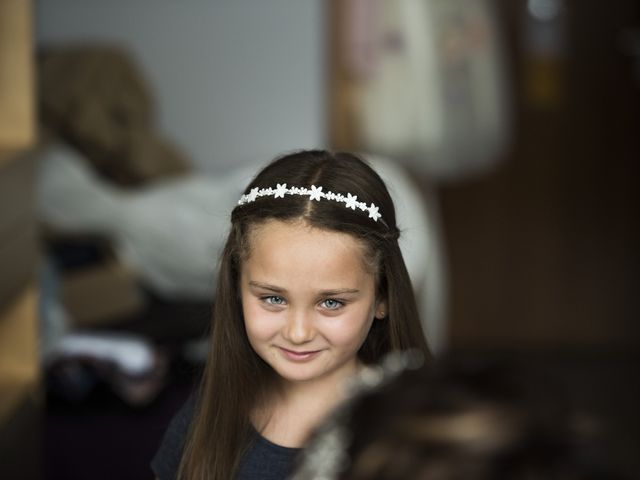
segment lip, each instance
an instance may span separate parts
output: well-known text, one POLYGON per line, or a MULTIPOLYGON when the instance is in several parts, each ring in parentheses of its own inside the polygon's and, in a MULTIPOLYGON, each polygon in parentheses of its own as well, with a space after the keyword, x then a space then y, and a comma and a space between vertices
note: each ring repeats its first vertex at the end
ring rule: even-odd
POLYGON ((296 362, 305 362, 310 360, 314 358, 320 354, 321 350, 309 351, 296 351, 287 349, 282 347, 278 347, 284 357, 289 360, 296 362))

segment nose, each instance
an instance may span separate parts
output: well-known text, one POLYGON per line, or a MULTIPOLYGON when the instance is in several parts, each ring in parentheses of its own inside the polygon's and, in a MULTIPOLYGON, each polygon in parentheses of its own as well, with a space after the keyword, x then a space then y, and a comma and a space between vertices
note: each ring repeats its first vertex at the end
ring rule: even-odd
POLYGON ((314 338, 315 332, 313 317, 312 313, 302 309, 290 309, 287 316, 285 325, 283 329, 283 336, 285 339, 293 344, 303 344, 309 342, 314 338))

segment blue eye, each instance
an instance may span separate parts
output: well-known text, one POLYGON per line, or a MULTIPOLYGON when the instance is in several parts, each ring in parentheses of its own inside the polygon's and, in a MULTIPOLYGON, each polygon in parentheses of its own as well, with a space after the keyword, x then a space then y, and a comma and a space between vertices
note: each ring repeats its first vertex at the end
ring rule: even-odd
POLYGON ((283 305, 285 302, 284 298, 279 296, 265 296, 267 297, 262 297, 262 301, 270 305, 277 306, 283 305))
POLYGON ((327 299, 322 302, 323 307, 329 310, 336 310, 343 306, 344 305, 341 301, 334 299, 327 299))

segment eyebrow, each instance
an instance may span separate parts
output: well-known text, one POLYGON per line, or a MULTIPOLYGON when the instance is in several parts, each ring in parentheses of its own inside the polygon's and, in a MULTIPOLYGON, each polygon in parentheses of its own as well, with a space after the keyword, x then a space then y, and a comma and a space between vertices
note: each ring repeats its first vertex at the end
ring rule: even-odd
MULTIPOLYGON (((286 293, 286 289, 265 283, 261 282, 253 281, 249 281, 249 286, 263 289, 275 292, 276 293, 286 293)), ((361 291, 357 289, 353 289, 345 288, 343 289, 335 289, 327 290, 320 292, 320 296, 331 296, 347 294, 356 294, 361 291)))
POLYGON ((285 289, 275 286, 266 283, 253 281, 249 281, 249 286, 263 289, 271 291, 278 293, 285 293, 286 291, 285 289))

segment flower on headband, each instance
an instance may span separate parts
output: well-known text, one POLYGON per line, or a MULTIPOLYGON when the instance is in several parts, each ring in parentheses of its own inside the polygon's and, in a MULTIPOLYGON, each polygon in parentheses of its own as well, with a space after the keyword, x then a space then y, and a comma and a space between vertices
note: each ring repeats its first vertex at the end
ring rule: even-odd
POLYGON ((256 187, 251 190, 248 196, 248 201, 251 202, 255 201, 258 195, 258 193, 259 189, 256 187))
POLYGON ((369 208, 369 218, 373 218, 376 223, 379 217, 380 219, 381 215, 378 210, 380 209, 372 203, 371 204, 369 208))
POLYGON ((284 184, 277 184, 277 186, 274 192, 274 198, 284 198, 284 196, 287 192, 287 185, 286 183, 284 184))
POLYGON ((311 185, 311 190, 309 194, 310 198, 310 200, 314 200, 318 201, 323 197, 323 193, 322 192, 323 187, 316 187, 315 185, 311 185))
POLYGON ((346 207, 355 210, 357 202, 357 195, 353 195, 349 193, 348 194, 345 204, 346 207))

